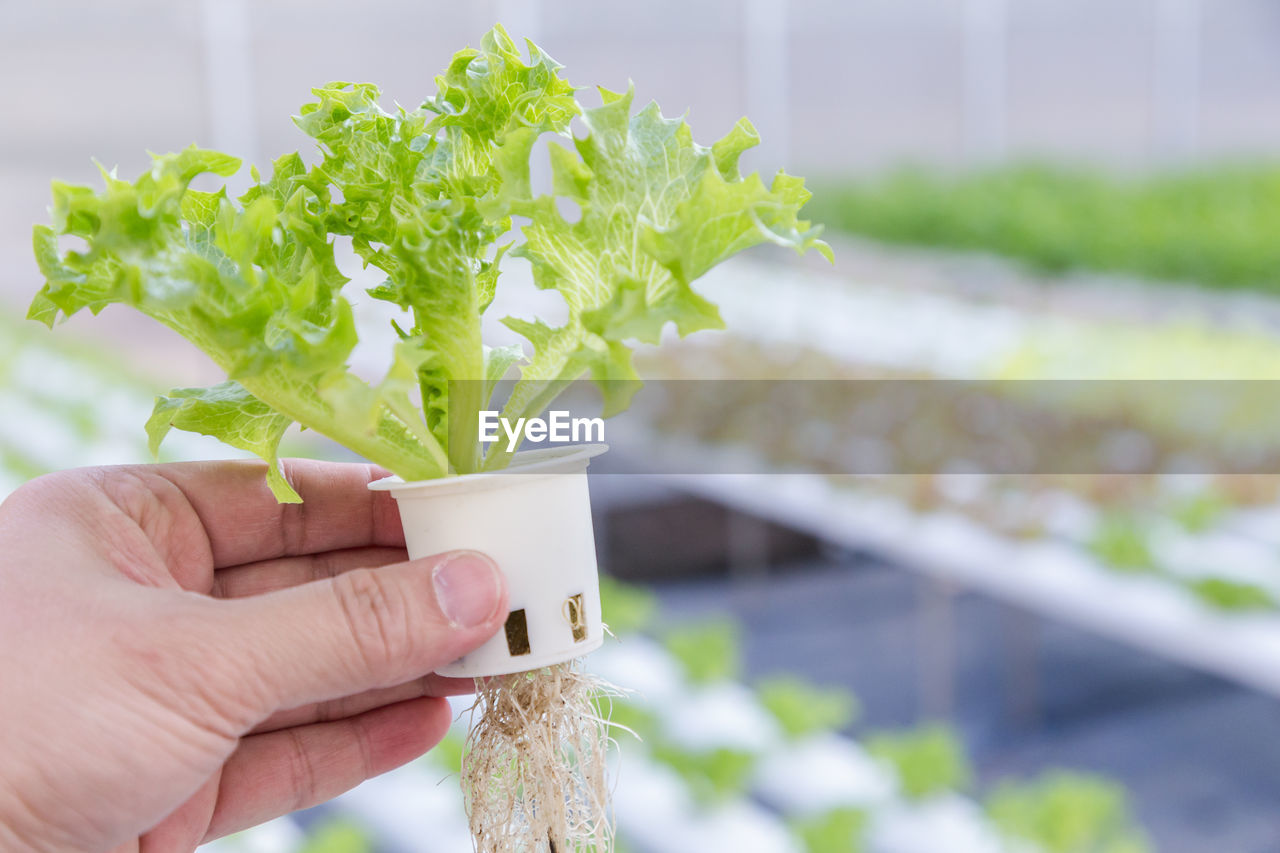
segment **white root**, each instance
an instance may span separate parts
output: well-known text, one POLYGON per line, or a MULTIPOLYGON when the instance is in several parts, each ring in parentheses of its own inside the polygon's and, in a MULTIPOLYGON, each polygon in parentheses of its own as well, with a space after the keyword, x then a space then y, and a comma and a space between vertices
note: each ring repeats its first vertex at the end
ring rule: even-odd
POLYGON ((584 672, 577 661, 533 671, 476 680, 477 696, 462 766, 463 793, 475 847, 481 853, 608 853, 612 850, 613 828, 605 759, 610 741, 609 724, 599 708, 599 701, 617 693, 598 678, 584 672))

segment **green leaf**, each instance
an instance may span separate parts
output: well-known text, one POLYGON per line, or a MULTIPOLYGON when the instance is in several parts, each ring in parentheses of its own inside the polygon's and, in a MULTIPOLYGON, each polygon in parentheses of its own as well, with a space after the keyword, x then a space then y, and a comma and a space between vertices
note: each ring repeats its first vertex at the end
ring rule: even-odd
POLYGON ((896 772, 903 794, 910 799, 922 799, 940 793, 951 791, 963 792, 971 784, 973 773, 962 744, 954 732, 942 725, 928 725, 916 731, 900 734, 872 736, 866 742, 868 753, 892 767, 896 772))
MULTIPOLYGON (((424 106, 436 114, 432 127, 458 129, 463 136, 448 135, 454 146, 469 144, 475 149, 468 154, 483 158, 492 141, 503 142, 509 134, 527 129, 536 132, 563 132, 580 109, 573 97, 574 87, 558 75, 562 66, 529 40, 524 41, 530 60, 525 62, 513 40, 501 25, 497 25, 482 38, 480 48, 458 51, 443 76, 436 77, 437 95, 424 106)), ((454 161, 463 162, 466 157, 456 156, 454 161)))
POLYGON ((869 821, 866 813, 860 809, 849 807, 840 807, 817 816, 792 820, 792 826, 809 853, 860 853, 866 848, 866 837, 869 821))
POLYGON ((762 242, 773 242, 803 252, 811 248, 829 252, 818 236, 820 230, 797 218, 809 195, 800 180, 780 173, 768 189, 756 174, 743 179, 737 172, 738 154, 758 140, 749 124, 743 121, 711 149, 696 145, 684 120, 664 118, 654 103, 632 116, 633 92, 622 94, 601 90, 604 105, 582 113, 589 136, 574 140, 574 150, 550 146, 553 191, 577 204, 582 214, 576 222, 565 220, 551 195, 512 204, 511 210, 532 219, 522 232, 526 241, 512 252, 531 261, 536 285, 561 293, 569 309, 569 322, 559 328, 509 319, 506 325, 527 336, 535 349, 508 403, 508 413, 529 417, 546 404, 550 382, 589 372, 606 393, 606 414, 624 409, 635 389, 629 341, 658 343, 663 328, 672 323, 681 335, 723 326, 717 308, 691 289, 692 281, 732 254, 762 242))
POLYGON ((728 748, 720 748, 704 751, 689 751, 670 744, 659 744, 652 749, 654 759, 674 769, 689 786, 695 799, 703 805, 711 805, 742 794, 748 786, 756 765, 756 757, 750 753, 740 750, 728 748))
POLYGON ((1270 592, 1261 586, 1220 578, 1201 578, 1187 582, 1187 587, 1201 600, 1213 608, 1226 611, 1258 611, 1273 610, 1277 608, 1277 602, 1270 592))
POLYGON ((340 192, 343 202, 332 205, 326 223, 335 233, 349 234, 361 259, 387 273, 387 280, 370 294, 409 310, 414 318, 410 335, 420 339, 425 356, 418 364, 418 380, 430 431, 447 453, 452 471, 465 474, 479 466, 476 413, 488 403, 486 363, 480 335, 480 317, 495 295, 499 260, 507 248, 494 242, 510 228, 509 204, 528 195, 530 149, 541 132, 565 132, 577 109, 572 86, 559 76, 559 65, 530 43, 527 63, 500 25, 485 36, 479 49, 460 50, 437 81, 437 94, 420 108, 387 113, 378 106, 378 88, 337 82, 313 91, 319 100, 303 108, 297 125, 319 142, 325 158, 305 180, 325 200, 340 192))
POLYGON ((436 764, 451 773, 457 773, 461 771, 461 766, 466 747, 466 740, 465 736, 451 729, 431 750, 428 755, 436 764))
POLYGON ((1153 573, 1158 570, 1154 556, 1147 541, 1147 532, 1141 522, 1128 514, 1112 512, 1102 518, 1087 546, 1096 557, 1108 566, 1118 571, 1132 573, 1153 573))
POLYGON ((497 384, 503 380, 512 367, 524 361, 525 357, 523 350, 518 344, 502 347, 484 347, 484 368, 485 374, 484 389, 482 395, 484 401, 489 404, 497 384))
POLYGON ((1204 533, 1214 526, 1230 508, 1230 503, 1220 494, 1206 491, 1175 501, 1168 511, 1170 516, 1188 532, 1193 534, 1204 533))
POLYGON ((1082 774, 1058 771, 1050 773, 1030 784, 1003 783, 988 797, 985 806, 989 818, 1002 833, 1009 837, 1031 842, 1048 853, 1146 853, 1151 847, 1129 813, 1126 793, 1122 787, 1106 780, 1082 774))
MULTIPOLYGON (((251 167, 252 186, 239 197, 190 189, 199 175, 231 176, 241 162, 228 154, 196 148, 154 157, 151 168, 131 182, 104 170, 102 190, 54 182, 51 225, 33 231, 33 250, 46 282, 31 304, 29 316, 48 325, 85 309, 95 314, 108 304, 125 304, 176 330, 210 356, 246 398, 255 418, 262 410, 321 433, 410 481, 503 466, 511 454, 504 444, 481 457, 476 413, 489 404, 497 377, 521 360, 514 348, 487 351, 481 337, 481 317, 494 300, 514 214, 530 218, 514 253, 531 260, 537 285, 558 291, 568 307, 569 321, 556 329, 539 320, 508 320, 534 347, 506 404, 507 415, 538 416, 568 383, 587 374, 601 386, 606 416, 626 408, 640 383, 632 361, 631 341, 656 342, 668 323, 684 334, 721 325, 718 310, 689 287, 694 278, 733 253, 762 242, 827 252, 816 229, 796 216, 809 195, 799 180, 780 173, 767 189, 759 177, 738 174, 738 156, 757 139, 745 120, 711 148, 695 145, 684 121, 664 119, 653 104, 631 117, 632 95, 604 92, 604 106, 583 112, 557 63, 530 42, 525 57, 500 25, 473 47, 458 52, 435 82, 437 92, 415 108, 382 109, 374 84, 335 82, 317 88, 294 122, 319 147, 320 161, 311 166, 296 152, 275 159, 269 179, 251 167), (347 369, 357 331, 334 253, 337 238, 349 239, 360 260, 386 277, 368 293, 409 313, 385 379, 370 385, 347 369), (551 147, 553 195, 533 197, 529 159, 546 133, 572 139, 574 148, 551 147), (578 203, 584 215, 572 225, 558 213, 556 196, 578 203), (590 135, 573 140, 568 124, 581 113, 590 135)), ((261 443, 218 419, 171 401, 158 422, 202 424, 225 440, 261 443)))
POLYGON ((757 693, 762 704, 777 720, 788 737, 797 738, 816 733, 843 729, 852 724, 858 713, 858 702, 851 692, 838 688, 820 688, 794 677, 782 676, 761 681, 757 686, 757 693))
MULTIPOLYGON (((618 731, 631 732, 640 739, 645 741, 656 740, 661 731, 661 723, 657 714, 652 710, 637 703, 619 698, 598 697, 595 701, 600 718, 609 720, 610 725, 618 731)), ((615 730, 614 736, 617 740, 618 735, 615 730)))
MULTIPOLYGON (((226 155, 193 148, 154 158, 152 168, 131 183, 104 172, 104 190, 54 184, 54 228, 36 226, 34 239, 45 282, 29 314, 48 323, 85 309, 96 312, 110 302, 128 305, 176 330, 202 348, 246 394, 287 422, 296 421, 409 478, 428 478, 445 473, 428 444, 388 408, 380 408, 372 427, 366 410, 352 413, 334 409, 317 389, 345 389, 349 397, 367 385, 346 370, 346 361, 357 339, 350 306, 339 292, 346 279, 337 269, 321 200, 298 182, 302 166, 295 154, 276 161, 274 175, 234 201, 224 194, 190 191, 189 182, 204 170, 226 176, 239 162, 226 155), (55 240, 60 233, 84 238, 85 249, 59 251, 55 240)), ((289 494, 276 482, 276 494, 289 494)))
POLYGON ((994 251, 1050 272, 1073 268, 1127 272, 1161 281, 1190 282, 1214 288, 1278 291, 1280 278, 1280 170, 1274 162, 1225 162, 1118 177, 1096 170, 1023 163, 960 173, 910 169, 865 180, 842 181, 819 188, 814 211, 833 227, 886 241, 994 251))
POLYGON ((280 440, 292 421, 255 398, 234 381, 207 388, 180 388, 157 398, 146 428, 151 452, 157 455, 162 441, 172 428, 214 437, 231 446, 254 453, 268 463, 267 483, 278 500, 285 503, 299 503, 301 498, 284 477, 279 467, 277 455, 280 440))
POLYGON ((664 638, 665 647, 681 664, 689 681, 696 684, 705 684, 738 678, 741 670, 740 653, 740 634, 736 625, 727 621, 715 621, 704 624, 672 630, 664 638))
POLYGON ((600 575, 600 592, 603 621, 607 624, 611 631, 620 636, 645 630, 651 627, 658 605, 656 596, 650 591, 639 586, 624 583, 606 575, 600 575))
POLYGON ((364 830, 357 823, 341 818, 327 820, 311 830, 307 839, 298 849, 297 853, 372 853, 376 848, 364 830))

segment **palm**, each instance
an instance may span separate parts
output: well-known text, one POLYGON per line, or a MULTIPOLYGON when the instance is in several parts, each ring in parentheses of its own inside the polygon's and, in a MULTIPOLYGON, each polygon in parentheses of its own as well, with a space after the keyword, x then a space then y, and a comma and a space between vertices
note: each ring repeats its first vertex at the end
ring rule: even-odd
POLYGON ((32 771, 17 783, 29 803, 75 804, 59 821, 63 837, 43 839, 50 848, 101 849, 107 838, 120 850, 183 851, 200 842, 327 799, 362 780, 421 754, 441 737, 450 720, 447 704, 437 696, 470 690, 470 683, 426 675, 345 695, 330 690, 294 707, 280 704, 276 686, 258 674, 271 668, 243 666, 256 653, 225 628, 231 618, 271 631, 253 612, 276 593, 288 596, 310 581, 404 560, 402 536, 393 505, 363 488, 377 472, 368 467, 294 463, 288 472, 307 503, 282 507, 270 498, 257 465, 238 464, 149 466, 58 474, 16 494, 0 511, 0 581, 10 600, 38 603, 0 622, 0 648, 17 649, 18 676, 3 701, 9 724, 0 731, 0 750, 32 771))

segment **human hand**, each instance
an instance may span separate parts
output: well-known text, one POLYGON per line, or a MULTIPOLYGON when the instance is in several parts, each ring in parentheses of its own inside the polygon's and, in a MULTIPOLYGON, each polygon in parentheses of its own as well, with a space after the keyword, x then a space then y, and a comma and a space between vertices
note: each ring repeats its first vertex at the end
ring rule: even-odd
POLYGON ((365 489, 380 473, 369 465, 288 461, 284 473, 306 502, 280 506, 265 486, 260 463, 223 462, 82 469, 42 477, 17 490, 0 510, 0 850, 188 851, 205 841, 320 802, 424 753, 443 736, 451 719, 446 694, 472 692, 472 681, 428 674, 476 647, 500 627, 506 612, 506 582, 486 556, 463 551, 406 563, 400 520, 390 495, 365 489))

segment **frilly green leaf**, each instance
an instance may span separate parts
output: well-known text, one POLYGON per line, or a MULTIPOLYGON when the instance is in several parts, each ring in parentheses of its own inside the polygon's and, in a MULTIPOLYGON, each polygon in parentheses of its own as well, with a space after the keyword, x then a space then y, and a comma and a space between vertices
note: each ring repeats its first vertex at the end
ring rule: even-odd
MULTIPOLYGON (((690 286, 708 269, 738 251, 763 242, 830 254, 817 229, 797 216, 809 196, 800 180, 779 172, 768 188, 757 175, 741 176, 739 160, 759 138, 745 118, 710 149, 696 144, 684 120, 664 118, 654 103, 632 115, 633 93, 600 89, 602 106, 583 110, 557 62, 530 42, 523 52, 500 25, 473 47, 457 52, 436 81, 436 92, 415 108, 383 109, 376 85, 338 81, 316 88, 294 121, 320 150, 313 166, 295 152, 275 159, 268 179, 251 167, 252 186, 239 197, 190 189, 197 176, 229 177, 241 168, 237 157, 194 147, 154 157, 150 168, 131 182, 103 169, 103 188, 54 183, 51 225, 35 227, 32 247, 46 282, 29 308, 29 317, 52 326, 59 318, 116 303, 131 306, 186 336, 226 371, 231 384, 163 397, 149 426, 154 437, 173 427, 208 432, 273 460, 277 425, 298 422, 413 481, 505 464, 504 453, 480 459, 476 413, 489 405, 498 376, 520 363, 520 377, 506 403, 508 415, 538 415, 569 382, 587 374, 602 387, 606 415, 625 409, 639 384, 631 353, 634 342, 656 343, 669 323, 682 335, 722 325, 718 309, 690 286), (385 380, 373 386, 347 370, 357 331, 333 248, 347 237, 358 257, 385 276, 369 293, 408 312, 385 380), (507 326, 525 336, 533 350, 485 349, 480 319, 496 295, 504 252, 515 254, 531 261, 536 285, 561 294, 569 313, 564 325, 507 318, 507 326), (551 195, 534 194, 529 163, 548 133, 568 143, 550 146, 551 195), (514 215, 529 218, 519 245, 508 241, 514 215), (580 115, 589 133, 575 140, 568 125, 580 115), (577 204, 581 217, 567 222, 557 206, 577 204)), ((271 481, 278 495, 292 500, 286 483, 271 481)))
POLYGON ((801 180, 780 173, 768 189, 757 175, 739 176, 739 157, 759 140, 754 128, 744 119, 710 149, 696 144, 685 121, 663 117, 653 102, 633 116, 633 90, 621 93, 600 89, 603 105, 582 113, 589 135, 574 141, 574 149, 550 145, 553 193, 578 204, 582 216, 572 224, 561 215, 553 196, 544 196, 514 209, 532 220, 523 230, 524 242, 512 253, 530 260, 538 287, 560 292, 569 308, 569 321, 558 331, 536 327, 531 360, 507 407, 512 415, 528 416, 544 399, 549 377, 571 377, 588 370, 606 392, 609 412, 624 409, 635 387, 615 380, 634 380, 629 341, 657 344, 666 325, 673 324, 680 335, 724 326, 717 307, 691 289, 692 282, 730 255, 766 241, 804 252, 812 248, 829 254, 819 230, 797 216, 809 197, 801 180))
POLYGON ((227 382, 208 388, 180 388, 156 399, 155 406, 146 426, 151 452, 156 455, 165 436, 173 428, 214 437, 231 446, 254 453, 268 463, 267 482, 277 500, 283 503, 300 503, 301 498, 284 477, 278 462, 278 447, 282 437, 292 421, 255 398, 242 386, 235 382, 227 382))

